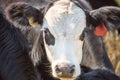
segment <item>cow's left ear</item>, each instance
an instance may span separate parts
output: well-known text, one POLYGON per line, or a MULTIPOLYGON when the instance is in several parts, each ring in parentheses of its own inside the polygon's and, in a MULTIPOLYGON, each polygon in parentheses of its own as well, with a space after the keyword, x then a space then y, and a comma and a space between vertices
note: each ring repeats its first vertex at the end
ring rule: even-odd
POLYGON ((43 21, 44 14, 42 13, 42 9, 40 9, 40 10, 27 3, 23 2, 14 2, 16 3, 12 3, 7 6, 5 10, 5 14, 8 20, 15 25, 18 24, 16 25, 26 26, 30 26, 35 27, 41 25, 43 21))
POLYGON ((90 10, 90 15, 94 20, 94 21, 99 23, 95 26, 94 27, 94 31, 95 35, 100 36, 104 36, 107 32, 109 30, 115 29, 116 27, 116 29, 120 27, 120 8, 119 7, 107 6, 106 7, 102 7, 98 9, 91 11, 90 10))

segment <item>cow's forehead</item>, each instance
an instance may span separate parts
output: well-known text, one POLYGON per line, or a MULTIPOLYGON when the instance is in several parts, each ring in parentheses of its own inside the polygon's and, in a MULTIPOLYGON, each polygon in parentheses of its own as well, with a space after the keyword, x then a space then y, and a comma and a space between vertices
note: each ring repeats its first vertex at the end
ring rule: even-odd
POLYGON ((50 8, 49 9, 46 14, 44 20, 43 27, 47 27, 54 36, 56 37, 64 35, 80 35, 80 34, 84 28, 85 26, 86 28, 86 16, 84 10, 79 7, 72 2, 68 0, 62 0, 55 2, 53 6, 50 8))

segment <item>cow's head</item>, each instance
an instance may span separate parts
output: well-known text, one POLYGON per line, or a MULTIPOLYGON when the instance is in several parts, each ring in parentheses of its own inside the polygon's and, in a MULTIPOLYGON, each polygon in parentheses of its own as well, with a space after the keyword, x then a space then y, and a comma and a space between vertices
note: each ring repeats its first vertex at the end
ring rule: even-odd
POLYGON ((72 1, 68 0, 61 0, 54 2, 50 8, 48 10, 45 8, 39 10, 25 3, 14 3, 9 6, 6 10, 7 15, 9 20, 13 22, 14 21, 20 24, 21 20, 25 19, 25 21, 24 23, 23 21, 23 26, 25 22, 26 22, 33 27, 38 26, 38 24, 43 26, 42 27, 41 30, 43 31, 43 35, 44 45, 49 62, 50 60, 52 71, 52 73, 54 77, 63 78, 74 78, 81 74, 81 70, 80 65, 82 58, 82 48, 83 42, 80 38, 84 28, 87 27, 91 29, 94 29, 94 33, 98 36, 102 36, 106 34, 107 30, 107 28, 111 28, 116 26, 119 24, 120 20, 120 18, 118 17, 120 14, 120 9, 116 7, 104 7, 97 10, 91 11, 87 13, 80 7, 73 3, 72 1), (44 15, 43 12, 45 9, 46 13, 44 15), (19 18, 19 20, 15 20, 18 18, 19 18), (115 13, 114 11, 115 9, 115 13))

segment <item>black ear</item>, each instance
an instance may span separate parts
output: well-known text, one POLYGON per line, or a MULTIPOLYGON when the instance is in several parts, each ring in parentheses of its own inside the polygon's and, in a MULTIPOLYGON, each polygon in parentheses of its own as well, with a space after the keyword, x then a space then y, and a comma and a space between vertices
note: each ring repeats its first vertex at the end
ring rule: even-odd
POLYGON ((99 31, 103 31, 104 28, 105 31, 109 30, 120 28, 120 8, 119 7, 109 6, 105 6, 107 7, 102 7, 98 9, 91 11, 90 12, 90 16, 97 22, 99 22, 99 24, 95 26, 97 30, 97 31, 101 32, 99 31))
POLYGON ((0 14, 2 14, 3 13, 3 9, 0 5, 0 14))
POLYGON ((23 26, 27 26, 25 25, 30 26, 34 27, 42 24, 44 15, 43 15, 42 11, 39 10, 28 4, 24 2, 17 2, 13 3, 7 6, 6 10, 5 8, 5 13, 8 20, 14 24, 18 24, 23 26))

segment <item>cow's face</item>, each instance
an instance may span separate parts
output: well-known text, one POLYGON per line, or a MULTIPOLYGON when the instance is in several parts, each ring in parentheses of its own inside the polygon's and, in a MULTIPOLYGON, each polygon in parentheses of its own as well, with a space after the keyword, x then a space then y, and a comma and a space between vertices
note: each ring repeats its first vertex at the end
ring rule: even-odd
POLYGON ((79 64, 81 63, 82 55, 82 47, 83 43, 80 39, 80 36, 84 28, 85 26, 86 28, 86 16, 84 11, 71 2, 67 1, 66 2, 63 0, 56 2, 47 12, 45 16, 44 23, 43 21, 44 35, 44 42, 47 55, 48 58, 51 63, 52 71, 53 76, 56 77, 64 78, 65 77, 71 78, 76 77, 81 74, 81 70, 79 64))
MULTIPOLYGON (((89 23, 88 27, 92 25, 93 26, 88 28, 93 29, 95 35, 96 34, 98 36, 102 36, 106 34, 107 30, 108 27, 108 29, 117 28, 115 27, 119 28, 120 22, 120 16, 119 18, 120 12, 120 8, 118 7, 103 7, 89 12, 89 18, 88 15, 86 20, 86 17, 85 12, 79 7, 77 7, 74 3, 69 0, 57 0, 48 10, 44 17, 44 14, 42 10, 44 10, 46 7, 43 9, 41 9, 39 10, 30 5, 23 2, 21 3, 22 2, 13 3, 7 7, 5 12, 7 16, 6 18, 15 25, 18 24, 20 24, 20 29, 23 30, 23 26, 25 26, 24 28, 28 30, 28 29, 26 26, 26 24, 33 27, 32 29, 40 24, 44 28, 44 32, 43 36, 44 42, 45 47, 48 58, 51 63, 52 71, 52 73, 54 77, 65 78, 71 78, 71 79, 78 76, 81 72, 79 64, 81 63, 82 55, 82 47, 83 43, 80 39, 80 36, 83 30, 86 26, 86 23, 89 23)), ((38 47, 39 46, 35 46, 35 51, 39 52, 43 50, 38 47)), ((41 44, 42 41, 37 41, 41 44)), ((38 45, 42 47, 44 46, 38 45)), ((40 59, 38 61, 42 59, 40 57, 40 59)), ((35 61, 34 58, 33 61, 35 61)))

